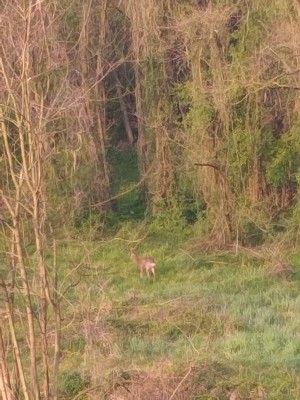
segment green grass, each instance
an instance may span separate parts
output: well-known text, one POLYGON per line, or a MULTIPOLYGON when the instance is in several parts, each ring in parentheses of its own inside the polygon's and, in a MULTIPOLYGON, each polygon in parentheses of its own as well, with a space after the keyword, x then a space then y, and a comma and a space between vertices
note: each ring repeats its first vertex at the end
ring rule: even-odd
MULTIPOLYGON (((66 399, 74 397, 78 391, 96 386, 98 398, 105 398, 107 393, 127 399, 148 399, 151 392, 153 399, 169 399, 176 389, 175 399, 230 399, 231 395, 239 399, 300 399, 300 338, 299 253, 290 255, 288 260, 295 273, 289 280, 268 275, 269 266, 249 257, 227 253, 211 255, 197 254, 190 255, 184 243, 180 244, 175 235, 154 234, 155 230, 141 225, 127 224, 111 239, 95 241, 58 241, 57 264, 59 271, 59 291, 64 293, 62 341, 61 390, 66 399), (140 279, 137 268, 129 258, 129 250, 137 236, 143 236, 147 228, 149 234, 138 248, 139 253, 153 256, 157 261, 157 279, 140 279)), ((45 258, 51 275, 52 258, 50 248, 45 258)), ((90 398, 87 391, 83 398, 90 398)))
MULTIPOLYGON (((102 393, 125 393, 128 399, 135 398, 147 399, 145 385, 137 384, 147 376, 147 393, 152 390, 169 394, 164 397, 153 394, 153 399, 169 398, 180 383, 174 399, 229 399, 232 393, 241 399, 300 399, 300 311, 299 278, 298 272, 289 280, 268 276, 268 267, 253 259, 229 254, 222 254, 206 256, 202 254, 190 256, 187 251, 166 238, 160 243, 157 237, 149 238, 138 249, 141 253, 153 256, 157 261, 157 279, 140 279, 136 266, 130 261, 128 251, 130 246, 120 234, 119 240, 112 240, 105 243, 87 243, 59 247, 58 254, 64 285, 79 280, 77 285, 68 291, 64 305, 63 356, 62 369, 65 373, 79 370, 93 384, 100 384, 102 393), (126 371, 130 376, 131 397, 121 384, 116 384, 126 371)), ((292 265, 297 272, 299 257, 293 255, 292 265)))

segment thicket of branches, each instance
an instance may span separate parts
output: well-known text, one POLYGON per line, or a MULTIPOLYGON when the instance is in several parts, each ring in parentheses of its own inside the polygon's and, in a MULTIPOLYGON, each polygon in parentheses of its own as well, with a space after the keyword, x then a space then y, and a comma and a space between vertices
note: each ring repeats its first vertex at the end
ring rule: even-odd
POLYGON ((300 37, 300 5, 298 0, 221 0, 130 0, 74 0, 70 1, 46 0, 37 1, 1 0, 0 121, 0 204, 2 231, 1 238, 9 267, 1 275, 1 293, 6 301, 5 313, 9 334, 0 331, 0 389, 3 400, 13 400, 22 392, 25 399, 58 398, 58 384, 60 327, 60 301, 55 264, 49 273, 45 260, 45 247, 55 255, 55 233, 63 226, 73 225, 78 219, 93 215, 100 219, 114 211, 114 200, 119 194, 115 191, 113 154, 119 151, 129 155, 136 154, 142 200, 153 215, 175 208, 184 212, 190 207, 198 213, 203 232, 218 244, 244 238, 258 227, 262 231, 284 219, 283 228, 296 234, 300 216, 298 203, 300 155, 300 74, 299 59, 300 37), (27 336, 28 352, 20 352, 16 325, 18 317, 22 320, 27 336), (49 346, 48 335, 50 327, 55 333, 55 341, 49 346), (33 245, 35 254, 30 258, 26 249, 33 245), (30 375, 24 363, 26 357, 30 359, 30 375), (13 350, 13 360, 9 357, 8 348, 13 350), (16 293, 21 294, 22 303, 16 293))

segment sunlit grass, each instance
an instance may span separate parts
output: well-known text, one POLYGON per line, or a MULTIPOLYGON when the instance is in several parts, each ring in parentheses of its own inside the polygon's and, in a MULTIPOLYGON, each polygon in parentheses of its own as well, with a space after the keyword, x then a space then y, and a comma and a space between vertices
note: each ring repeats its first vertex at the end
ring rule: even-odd
POLYGON ((64 347, 65 356, 62 369, 74 364, 70 359, 77 359, 77 366, 84 362, 84 373, 95 375, 95 368, 88 361, 99 362, 99 369, 94 379, 100 379, 100 373, 108 377, 118 371, 138 370, 150 374, 158 368, 164 368, 165 373, 173 375, 186 368, 193 366, 192 380, 200 380, 206 394, 199 398, 214 398, 214 393, 224 400, 234 389, 242 398, 299 399, 300 339, 300 307, 299 284, 297 273, 289 280, 269 276, 267 267, 260 262, 229 254, 215 256, 191 255, 177 247, 164 244, 160 246, 150 241, 139 249, 141 253, 154 257, 157 262, 157 279, 140 279, 137 268, 129 258, 130 243, 123 240, 115 240, 106 244, 96 243, 88 245, 90 254, 86 257, 86 247, 80 246, 60 249, 62 274, 69 271, 66 281, 79 278, 80 283, 71 290, 67 297, 70 304, 65 305, 66 320, 74 317, 74 324, 66 327, 64 334, 67 340, 71 332, 76 334, 71 342, 66 341, 64 347), (213 370, 218 365, 212 377, 200 373, 204 365, 213 370))

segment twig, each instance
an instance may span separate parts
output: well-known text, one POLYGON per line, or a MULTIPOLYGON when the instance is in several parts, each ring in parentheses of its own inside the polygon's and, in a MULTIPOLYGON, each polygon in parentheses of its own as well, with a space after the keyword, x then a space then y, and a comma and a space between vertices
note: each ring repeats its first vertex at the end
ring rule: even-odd
POLYGON ((138 187, 141 186, 144 181, 145 181, 153 167, 154 164, 152 164, 148 170, 139 182, 138 181, 135 185, 128 189, 114 196, 113 196, 106 200, 91 205, 91 207, 98 207, 106 204, 111 202, 111 201, 121 197, 132 191, 138 187))
POLYGON ((180 387, 190 374, 192 370, 192 368, 191 366, 186 374, 181 380, 173 392, 170 398, 168 399, 171 400, 172 400, 176 393, 180 387))
POLYGON ((188 252, 181 248, 179 250, 185 254, 193 261, 195 261, 195 257, 194 259, 188 252))
POLYGON ((88 393, 101 387, 102 387, 103 384, 99 384, 95 385, 79 392, 79 393, 72 398, 72 400, 77 400, 77 399, 81 398, 81 396, 88 393))

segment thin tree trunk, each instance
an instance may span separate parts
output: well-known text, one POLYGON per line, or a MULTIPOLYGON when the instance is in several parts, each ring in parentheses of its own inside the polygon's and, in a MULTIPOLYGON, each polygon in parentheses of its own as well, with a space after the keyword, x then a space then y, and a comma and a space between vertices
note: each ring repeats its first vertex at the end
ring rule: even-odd
POLYGON ((1 325, 0 327, 0 392, 2 396, 3 400, 14 400, 13 392, 8 369, 7 365, 7 361, 5 355, 5 348, 3 340, 3 335, 1 325))
MULTIPOLYGON (((59 376, 60 356, 61 348, 60 350, 61 332, 61 299, 59 294, 58 285, 57 257, 56 248, 56 241, 53 237, 53 259, 54 281, 54 295, 53 302, 55 306, 55 339, 54 348, 53 371, 53 376, 52 383, 53 381, 52 390, 52 396, 53 400, 58 400, 58 394, 59 396, 58 390, 59 376)), ((50 229, 53 234, 52 228, 50 224, 50 229)))
POLYGON ((22 389, 22 393, 24 397, 25 400, 31 400, 29 394, 24 372, 21 355, 17 339, 16 334, 13 317, 10 307, 9 302, 9 296, 6 287, 5 282, 1 279, 1 283, 3 288, 4 288, 6 300, 5 307, 6 314, 8 319, 10 334, 12 341, 13 352, 15 357, 16 362, 18 371, 18 375, 20 379, 22 389))

